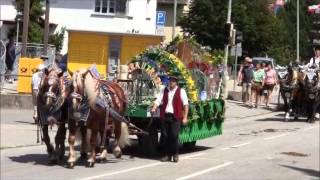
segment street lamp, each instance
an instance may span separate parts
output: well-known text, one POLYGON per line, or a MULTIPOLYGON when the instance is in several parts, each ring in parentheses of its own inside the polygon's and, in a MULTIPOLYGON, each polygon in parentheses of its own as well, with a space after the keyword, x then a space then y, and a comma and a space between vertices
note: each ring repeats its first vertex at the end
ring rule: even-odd
POLYGON ((22 14, 19 10, 17 13, 16 19, 17 23, 17 27, 16 40, 16 47, 18 47, 19 37, 19 28, 20 30, 19 25, 21 20, 22 14))

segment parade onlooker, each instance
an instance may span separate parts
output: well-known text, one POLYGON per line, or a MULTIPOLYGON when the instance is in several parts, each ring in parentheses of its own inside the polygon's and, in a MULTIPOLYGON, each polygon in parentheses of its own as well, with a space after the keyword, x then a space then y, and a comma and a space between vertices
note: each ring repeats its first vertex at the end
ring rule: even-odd
POLYGON ((6 68, 6 73, 5 80, 9 82, 9 83, 13 83, 13 78, 12 80, 11 73, 12 73, 15 60, 16 56, 14 43, 12 38, 10 38, 8 44, 6 46, 6 57, 5 62, 6 66, 7 70, 6 68))
POLYGON ((37 120, 37 98, 39 90, 39 87, 42 79, 43 71, 45 67, 43 64, 40 64, 38 67, 37 72, 35 72, 32 76, 32 83, 31 81, 32 89, 33 104, 34 108, 34 113, 33 117, 35 121, 36 124, 37 120))
POLYGON ((159 94, 152 108, 151 113, 155 113, 157 108, 161 105, 160 112, 162 136, 164 140, 164 145, 166 156, 161 159, 161 161, 170 161, 173 159, 174 162, 178 162, 179 158, 179 134, 181 123, 185 125, 187 124, 188 108, 188 98, 185 90, 178 86, 178 79, 175 77, 170 77, 169 83, 168 87, 164 88, 159 94))
POLYGON ((259 106, 261 98, 261 94, 264 84, 265 75, 265 71, 262 68, 261 64, 256 64, 256 68, 253 73, 252 87, 251 102, 251 106, 253 106, 253 102, 254 98, 252 97, 255 97, 255 107, 257 108, 259 106))
POLYGON ((268 108, 269 108, 269 104, 271 95, 275 85, 276 85, 277 79, 277 75, 275 71, 270 63, 268 63, 265 72, 266 76, 265 77, 264 83, 264 87, 263 89, 267 91, 265 98, 266 106, 268 108))
POLYGON ((239 77, 240 77, 238 81, 242 86, 242 99, 243 103, 247 104, 250 100, 252 84, 251 84, 253 77, 253 70, 251 66, 252 60, 251 58, 247 57, 246 57, 243 65, 240 72, 239 73, 239 77))
POLYGON ((310 67, 316 64, 318 66, 320 66, 320 50, 318 47, 315 51, 315 56, 311 58, 308 64, 306 65, 309 67, 310 67))

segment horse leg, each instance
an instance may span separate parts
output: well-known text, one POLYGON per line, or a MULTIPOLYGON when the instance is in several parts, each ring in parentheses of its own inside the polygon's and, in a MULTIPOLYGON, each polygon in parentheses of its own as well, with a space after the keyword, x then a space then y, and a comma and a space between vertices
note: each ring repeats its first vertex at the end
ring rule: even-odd
POLYGON ((56 151, 55 149, 56 154, 60 161, 61 160, 62 160, 65 154, 65 144, 66 128, 64 123, 60 125, 58 125, 57 135, 56 133, 55 141, 56 145, 56 151))
POLYGON ((116 158, 121 158, 122 154, 122 153, 121 149, 125 147, 125 145, 129 144, 129 137, 128 126, 124 123, 117 121, 112 121, 114 122, 115 134, 115 141, 114 148, 113 152, 116 158))
POLYGON ((75 121, 70 119, 70 121, 68 125, 69 127, 69 136, 68 140, 69 144, 69 155, 68 162, 67 160, 68 166, 69 168, 73 168, 75 164, 76 158, 76 154, 74 146, 76 138, 75 136, 76 132, 76 125, 75 121))
POLYGON ((108 155, 107 147, 108 143, 109 145, 109 140, 107 136, 104 143, 103 140, 104 130, 104 126, 102 126, 102 127, 99 131, 101 141, 100 146, 99 150, 100 149, 102 149, 102 150, 98 159, 99 162, 102 162, 107 160, 107 153, 108 155))
POLYGON ((48 156, 49 154, 49 159, 50 163, 55 163, 56 161, 55 157, 54 156, 54 148, 52 144, 50 143, 50 139, 48 131, 48 125, 44 125, 42 128, 43 134, 43 139, 42 139, 45 143, 47 148, 48 156))
POLYGON ((80 122, 80 125, 81 139, 82 137, 81 142, 81 152, 80 150, 81 155, 81 159, 86 159, 87 157, 87 140, 86 138, 87 134, 87 130, 84 122, 80 122))
POLYGON ((92 129, 91 138, 90 136, 91 152, 90 157, 87 161, 87 167, 93 167, 95 163, 96 159, 96 150, 97 138, 98 130, 94 129, 92 129))

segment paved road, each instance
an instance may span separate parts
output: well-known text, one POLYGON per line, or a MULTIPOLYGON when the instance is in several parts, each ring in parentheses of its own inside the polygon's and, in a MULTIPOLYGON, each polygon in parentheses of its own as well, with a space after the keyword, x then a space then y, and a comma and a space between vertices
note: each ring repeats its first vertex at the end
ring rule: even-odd
MULTIPOLYGON (((223 135, 204 140, 198 142, 195 150, 187 152, 183 151, 179 163, 162 163, 157 160, 146 157, 141 154, 139 148, 134 141, 131 147, 126 149, 125 154, 122 159, 115 159, 110 153, 108 162, 101 164, 97 164, 93 169, 85 168, 83 162, 79 162, 76 168, 72 170, 64 168, 63 164, 52 166, 48 165, 47 161, 47 157, 44 146, 34 146, 4 149, 1 150, 1 179, 81 179, 85 180, 94 179, 147 179, 176 180, 192 179, 196 180, 201 179, 283 179, 287 180, 314 179, 320 179, 319 154, 319 121, 314 124, 309 124, 302 121, 286 123, 282 121, 282 113, 278 112, 273 112, 262 109, 248 109, 239 105, 234 102, 229 102, 227 112, 227 119, 224 125, 224 130, 223 135)), ((3 125, 17 125, 17 117, 11 116, 12 120, 2 120, 9 111, 4 111, 1 115, 1 130, 3 125)), ((24 115, 19 117, 23 119, 24 115)), ((11 141, 15 141, 14 137, 11 141)), ((17 141, 16 144, 21 143, 17 141)))

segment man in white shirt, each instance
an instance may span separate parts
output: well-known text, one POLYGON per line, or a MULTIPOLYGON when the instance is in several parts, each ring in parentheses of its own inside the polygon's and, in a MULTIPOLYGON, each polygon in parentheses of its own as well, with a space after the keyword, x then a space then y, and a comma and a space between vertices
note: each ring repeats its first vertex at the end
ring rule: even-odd
POLYGON ((320 66, 320 50, 318 47, 315 51, 315 56, 311 58, 308 64, 307 63, 307 67, 310 67, 314 65, 315 64, 317 65, 315 66, 320 66))
POLYGON ((34 113, 33 117, 36 124, 37 122, 37 98, 39 90, 39 87, 42 79, 43 71, 45 68, 46 67, 42 64, 41 63, 38 67, 37 72, 35 72, 32 76, 32 85, 31 83, 32 89, 33 104, 34 108, 34 113))
POLYGON ((159 93, 151 111, 151 113, 155 113, 157 108, 161 105, 160 110, 160 114, 162 130, 162 136, 164 141, 165 149, 166 156, 160 160, 164 162, 166 161, 170 161, 173 159, 174 162, 178 162, 179 158, 179 134, 181 123, 185 125, 187 124, 187 119, 189 107, 188 97, 186 91, 178 86, 178 81, 177 77, 171 76, 168 87, 165 88, 159 93))

